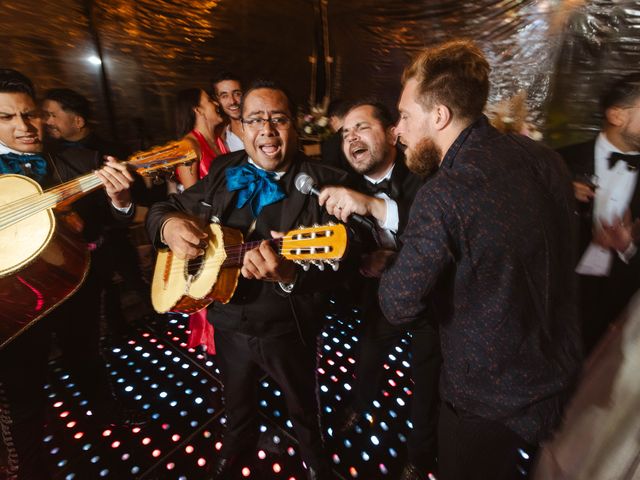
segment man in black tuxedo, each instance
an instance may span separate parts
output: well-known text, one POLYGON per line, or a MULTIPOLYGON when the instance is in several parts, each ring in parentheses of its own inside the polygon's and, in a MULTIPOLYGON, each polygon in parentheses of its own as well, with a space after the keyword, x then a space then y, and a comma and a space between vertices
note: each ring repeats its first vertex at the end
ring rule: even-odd
POLYGON ((379 392, 384 371, 382 366, 390 351, 408 330, 412 332, 411 349, 411 371, 415 385, 411 406, 411 420, 413 427, 408 440, 409 461, 401 479, 426 478, 428 472, 435 472, 436 448, 436 411, 439 358, 438 336, 434 326, 424 317, 407 326, 392 326, 380 311, 377 295, 380 275, 397 250, 397 238, 404 229, 415 194, 424 180, 407 169, 402 152, 397 148, 392 116, 384 105, 375 101, 355 102, 345 116, 342 131, 344 156, 358 175, 355 190, 338 186, 322 188, 319 203, 326 206, 328 212, 346 222, 353 213, 373 217, 376 222, 376 240, 367 232, 362 232, 367 243, 360 267, 362 277, 353 282, 352 293, 363 310, 363 326, 356 366, 352 405, 346 411, 339 433, 344 433, 355 425, 368 410, 379 392))
MULTIPOLYGON (((54 152, 57 157, 65 159, 72 165, 77 162, 78 157, 93 157, 99 166, 108 155, 122 160, 127 158, 128 152, 118 144, 100 136, 93 127, 93 109, 91 103, 84 95, 67 88, 56 88, 46 91, 42 105, 47 150, 54 152)), ((104 294, 103 299, 104 310, 109 328, 113 333, 125 334, 129 328, 122 309, 119 286, 113 283, 114 272, 117 272, 135 288, 144 299, 148 298, 148 285, 144 283, 138 263, 137 253, 128 238, 129 225, 115 224, 101 230, 101 259, 96 259, 95 271, 100 274, 104 294)), ((135 175, 136 181, 131 190, 137 203, 149 204, 149 193, 141 177, 135 175)))
POLYGON ((638 170, 640 166, 640 74, 634 73, 615 82, 602 98, 601 104, 604 117, 602 131, 594 140, 560 149, 560 153, 574 175, 574 193, 579 203, 577 212, 580 217, 580 252, 594 251, 611 267, 594 270, 584 267, 585 257, 579 264, 581 295, 580 303, 582 318, 585 349, 591 351, 611 323, 618 317, 640 285, 640 255, 636 255, 638 238, 637 218, 640 214, 640 189, 637 184, 638 170))
MULTIPOLYGON (((213 470, 214 479, 224 475, 239 453, 254 446, 258 435, 257 387, 262 371, 269 373, 282 389, 299 444, 302 458, 309 468, 308 478, 327 478, 330 472, 325 459, 319 426, 315 376, 316 354, 316 335, 321 325, 319 316, 321 295, 320 290, 336 282, 339 271, 312 269, 306 272, 291 261, 275 253, 268 241, 263 241, 259 247, 245 253, 237 290, 229 304, 213 304, 208 310, 208 318, 216 328, 217 361, 222 374, 227 418, 227 428, 219 458, 213 470)), ((177 256, 194 258, 203 253, 201 243, 206 236, 195 218, 206 218, 240 230, 246 240, 264 239, 299 226, 326 223, 331 218, 313 199, 295 190, 294 178, 303 171, 321 184, 344 182, 344 173, 309 160, 297 150, 297 136, 293 116, 295 109, 284 91, 270 82, 254 84, 245 94, 242 101, 243 135, 246 151, 236 152, 217 158, 207 176, 180 195, 153 206, 148 217, 148 230, 156 245, 168 245, 177 256)))
POLYGON ((424 174, 437 170, 417 193, 396 261, 381 275, 380 300, 383 313, 392 323, 405 324, 420 318, 429 307, 439 322, 442 357, 438 449, 439 479, 520 479, 538 446, 556 426, 580 365, 579 329, 577 324, 574 264, 575 236, 574 205, 569 174, 558 156, 546 147, 518 134, 502 134, 492 127, 482 113, 489 93, 489 64, 479 48, 469 41, 453 41, 425 49, 403 73, 404 87, 399 104, 400 118, 395 130, 406 149, 407 165, 412 171, 424 174))
MULTIPOLYGON (((37 480, 50 478, 43 449, 44 421, 46 402, 44 387, 51 336, 49 331, 55 326, 74 380, 80 384, 94 415, 108 408, 112 399, 108 384, 108 377, 99 353, 99 293, 94 272, 91 268, 81 287, 60 306, 16 338, 0 351, 0 425, 9 460, 9 474, 11 478, 37 480)), ((35 90, 30 80, 19 72, 9 69, 0 69, 0 174, 18 174, 30 177, 46 188, 96 170, 105 187, 105 191, 96 191, 79 200, 73 205, 84 222, 83 236, 94 260, 100 249, 99 240, 101 231, 107 223, 128 222, 134 211, 129 192, 132 177, 125 167, 110 159, 104 167, 94 156, 78 152, 71 160, 42 152, 42 118, 35 102, 35 90)))
POLYGON ((343 128, 345 114, 349 110, 350 105, 347 101, 340 99, 335 99, 329 105, 327 109, 327 115, 329 119, 329 125, 333 133, 321 143, 321 157, 323 164, 333 166, 341 169, 350 174, 354 174, 353 168, 346 158, 342 147, 343 143, 342 126, 343 128))
POLYGON ((46 131, 48 138, 54 141, 54 147, 59 150, 65 147, 80 147, 99 152, 101 159, 107 155, 122 159, 127 158, 127 152, 118 145, 103 138, 91 128, 92 112, 91 104, 88 99, 76 91, 66 88, 56 88, 46 91, 42 106, 46 131))

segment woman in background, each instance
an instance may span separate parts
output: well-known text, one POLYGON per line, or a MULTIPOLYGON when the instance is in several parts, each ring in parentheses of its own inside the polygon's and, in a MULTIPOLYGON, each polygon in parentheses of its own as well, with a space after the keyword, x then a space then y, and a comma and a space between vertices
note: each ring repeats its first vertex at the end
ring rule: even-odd
POLYGON ((183 165, 176 168, 177 178, 185 190, 207 175, 212 160, 217 156, 228 152, 223 139, 225 121, 222 111, 218 103, 213 100, 207 92, 198 88, 192 88, 179 91, 176 96, 175 116, 177 137, 189 140, 193 145, 199 159, 188 166, 183 165))
MULTIPOLYGON (((178 138, 183 138, 191 142, 197 154, 198 160, 189 165, 181 165, 176 168, 176 177, 182 187, 179 191, 189 188, 208 173, 211 162, 217 156, 228 152, 223 138, 225 122, 220 106, 204 90, 197 88, 191 88, 177 92, 175 109, 176 131, 178 138)), ((207 353, 214 354, 215 350, 213 326, 206 319, 206 308, 191 315, 189 321, 190 334, 188 341, 188 348, 194 348, 202 345, 206 346, 207 353)))

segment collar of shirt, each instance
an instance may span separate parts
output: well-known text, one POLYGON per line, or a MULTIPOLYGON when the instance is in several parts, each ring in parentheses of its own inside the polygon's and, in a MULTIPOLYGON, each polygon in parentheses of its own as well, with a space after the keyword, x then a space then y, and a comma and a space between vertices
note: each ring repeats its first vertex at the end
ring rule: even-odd
POLYGON ((385 180, 389 179, 390 181, 395 166, 395 162, 394 162, 383 177, 376 179, 374 179, 366 175, 362 175, 365 179, 366 180, 372 184, 376 184, 380 183, 385 180))
POLYGON ((609 169, 609 155, 614 152, 627 154, 630 155, 635 155, 639 152, 624 152, 611 143, 603 131, 600 133, 596 139, 596 144, 593 151, 593 156, 595 161, 594 168, 594 173, 599 177, 609 169))
POLYGON ((610 222, 615 217, 621 218, 628 207, 636 187, 638 172, 627 168, 626 162, 617 162, 613 167, 609 169, 608 158, 612 152, 634 154, 638 152, 622 152, 607 139, 602 131, 596 139, 594 150, 594 171, 598 178, 598 184, 594 201, 594 222, 603 219, 610 222))
POLYGON ((608 158, 612 152, 616 152, 626 154, 637 154, 640 152, 633 151, 627 152, 623 152, 612 144, 607 138, 604 132, 600 132, 595 142, 594 153, 594 172, 600 179, 603 174, 609 170, 608 158))
MULTIPOLYGON (((278 172, 273 172, 274 174, 274 179, 276 180, 280 180, 286 173, 286 171, 282 171, 278 172)), ((248 158, 248 162, 253 165, 257 168, 261 170, 266 171, 265 169, 261 167, 257 164, 249 157, 248 158)))
POLYGON ((4 144, 0 142, 0 155, 10 153, 18 154, 19 155, 31 155, 42 154, 42 152, 23 152, 12 149, 4 144))
POLYGON ((240 150, 244 150, 244 145, 242 139, 235 134, 231 129, 231 125, 227 125, 226 130, 226 142, 227 146, 231 152, 239 151, 240 150))
POLYGON ((483 113, 478 119, 473 122, 461 132, 447 151, 441 163, 441 166, 451 168, 455 157, 462 146, 473 129, 489 122, 487 118, 483 113))

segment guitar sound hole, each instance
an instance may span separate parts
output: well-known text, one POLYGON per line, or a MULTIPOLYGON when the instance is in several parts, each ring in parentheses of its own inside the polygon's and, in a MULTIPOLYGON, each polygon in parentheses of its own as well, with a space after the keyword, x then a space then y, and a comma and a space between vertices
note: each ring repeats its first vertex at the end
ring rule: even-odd
POLYGON ((202 272, 202 268, 204 264, 203 259, 205 257, 198 257, 198 258, 187 261, 187 274, 193 278, 197 278, 200 274, 202 272))

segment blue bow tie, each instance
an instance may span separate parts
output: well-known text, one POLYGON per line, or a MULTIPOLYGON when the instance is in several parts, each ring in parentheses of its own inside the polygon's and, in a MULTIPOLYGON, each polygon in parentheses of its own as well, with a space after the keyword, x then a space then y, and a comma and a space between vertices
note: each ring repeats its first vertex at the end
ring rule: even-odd
POLYGON ((0 174, 16 174, 25 175, 38 180, 44 177, 47 173, 47 161, 41 154, 23 155, 11 152, 3 154, 0 154, 0 174))
POLYGON ((254 218, 259 215, 263 207, 275 203, 287 196, 282 189, 274 179, 275 173, 259 169, 251 164, 248 163, 237 167, 233 167, 226 170, 227 188, 230 192, 238 191, 237 208, 242 208, 249 202, 254 218))

